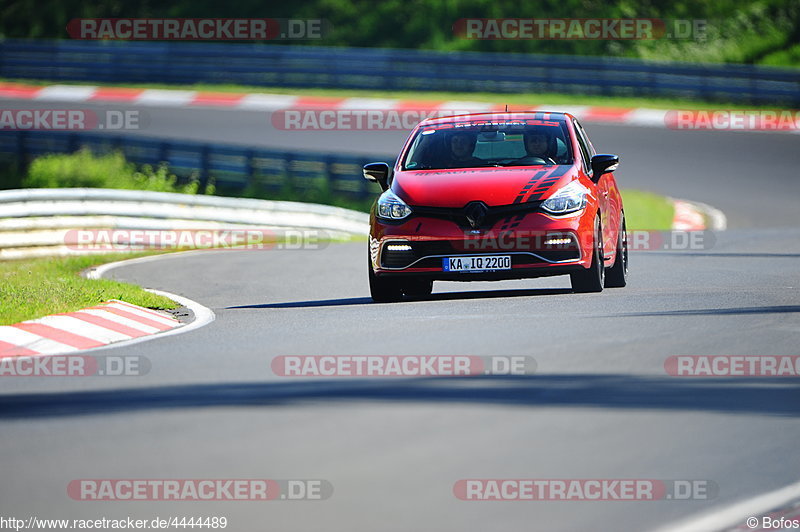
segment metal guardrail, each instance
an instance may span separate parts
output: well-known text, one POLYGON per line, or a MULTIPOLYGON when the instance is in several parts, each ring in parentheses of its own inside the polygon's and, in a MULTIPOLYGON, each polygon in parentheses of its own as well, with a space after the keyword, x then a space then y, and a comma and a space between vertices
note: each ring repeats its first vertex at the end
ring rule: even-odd
POLYGON ((314 231, 315 238, 334 239, 345 239, 353 235, 366 235, 368 228, 368 214, 332 206, 292 202, 126 190, 76 188, 72 189, 27 189, 0 191, 0 260, 39 256, 71 254, 85 252, 69 244, 69 234, 77 229, 122 229, 164 231, 216 231, 255 228, 262 230, 285 230, 314 231))
POLYGON ((11 78, 128 83, 158 81, 164 83, 229 83, 281 87, 317 87, 419 91, 550 92, 633 96, 686 97, 707 100, 726 100, 762 104, 800 106, 800 70, 746 65, 673 63, 602 57, 357 48, 207 43, 0 40, 0 77, 11 78))
POLYGON ((361 170, 363 165, 377 159, 356 156, 328 153, 279 151, 260 148, 198 142, 157 139, 135 136, 120 136, 72 132, 18 131, 0 133, 0 159, 26 163, 35 157, 50 153, 71 153, 85 146, 96 154, 121 151, 129 162, 154 165, 166 161, 171 172, 181 177, 197 176, 202 186, 212 177, 218 190, 227 194, 240 195, 248 191, 261 192, 294 191, 301 194, 316 191, 356 199, 372 198, 380 192, 378 186, 363 179, 361 170))

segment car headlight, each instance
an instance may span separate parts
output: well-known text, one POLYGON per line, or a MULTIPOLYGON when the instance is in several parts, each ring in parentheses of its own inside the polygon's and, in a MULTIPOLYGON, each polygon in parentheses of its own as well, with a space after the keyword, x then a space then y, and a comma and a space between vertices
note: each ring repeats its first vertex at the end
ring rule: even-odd
POLYGON ((561 215, 578 211, 582 209, 586 206, 587 200, 588 189, 577 181, 573 181, 568 184, 557 191, 549 198, 542 203, 541 207, 550 214, 561 215))
POLYGON ((377 211, 378 217, 397 220, 407 218, 412 212, 411 208, 390 190, 386 190, 378 199, 377 211))

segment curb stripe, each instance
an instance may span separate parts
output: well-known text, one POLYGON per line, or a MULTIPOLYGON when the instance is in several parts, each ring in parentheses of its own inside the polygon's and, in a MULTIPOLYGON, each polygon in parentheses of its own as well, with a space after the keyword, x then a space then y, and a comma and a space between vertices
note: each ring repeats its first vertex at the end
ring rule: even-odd
POLYGON ((37 320, 41 324, 53 327, 57 329, 69 331, 84 337, 100 342, 104 345, 110 343, 130 339, 130 336, 123 334, 77 319, 70 315, 54 315, 50 316, 46 316, 37 320))
POLYGON ((190 103, 190 105, 201 105, 224 106, 234 106, 239 104, 245 95, 238 93, 212 92, 198 92, 190 103))
POLYGON ((342 103, 341 108, 351 110, 381 110, 386 111, 395 109, 398 100, 378 98, 355 98, 348 98, 342 103))
POLYGON ((672 225, 672 230, 687 231, 697 231, 706 229, 705 219, 702 213, 691 204, 687 202, 678 200, 673 200, 674 214, 672 225))
POLYGON ((39 100, 49 100, 80 101, 87 101, 93 95, 96 90, 95 86, 52 85, 42 88, 36 92, 34 99, 39 100))
POLYGON ((34 99, 40 88, 36 87, 22 86, 23 85, 17 86, 13 84, 4 84, 0 83, 0 97, 30 99, 34 99))
POLYGON ((134 89, 110 87, 101 87, 96 89, 92 95, 87 99, 90 101, 97 101, 132 102, 136 100, 141 94, 145 92, 145 89, 134 89))
POLYGON ((147 312, 142 311, 138 309, 125 306, 118 303, 109 303, 106 308, 115 308, 132 314, 157 323, 170 327, 175 326, 176 320, 158 315, 153 315, 147 312))
POLYGON ((335 108, 339 109, 344 102, 346 102, 347 98, 337 97, 302 96, 299 96, 295 102, 294 107, 302 107, 318 109, 328 109, 335 108))
POLYGON ((395 108, 399 111, 417 111, 433 113, 438 110, 439 106, 444 102, 439 101, 425 100, 399 100, 395 108))
POLYGON ((80 349, 87 349, 100 346, 105 344, 101 342, 60 329, 51 326, 33 322, 24 322, 18 324, 12 325, 12 327, 41 336, 41 337, 55 340, 61 343, 80 349))
POLYGON ((239 102, 238 109, 247 109, 271 111, 284 109, 284 110, 293 108, 297 99, 297 96, 274 94, 261 94, 256 93, 245 95, 239 102))
MULTIPOLYGON (((200 106, 246 110, 278 111, 283 110, 337 110, 354 109, 412 111, 429 114, 451 110, 475 112, 502 112, 507 108, 505 104, 486 102, 429 100, 400 100, 384 98, 307 96, 263 93, 207 92, 176 89, 144 89, 120 87, 101 87, 85 85, 53 85, 44 87, 7 82, 0 82, 0 98, 27 99, 46 101, 60 101, 125 102, 145 105, 175 107, 200 106)), ((519 104, 508 104, 508 112, 529 111, 558 111, 571 113, 582 121, 668 128, 667 117, 673 111, 643 108, 627 108, 596 106, 564 105, 544 105, 533 102, 529 105, 519 104)), ((765 131, 799 134, 800 129, 793 128, 787 123, 784 128, 758 126, 744 131, 765 131)), ((786 110, 794 114, 798 110, 786 110)))
POLYGON ((145 318, 124 310, 108 306, 103 307, 94 307, 97 309, 112 313, 124 318, 135 321, 143 325, 163 331, 173 328, 169 325, 145 318))
POLYGON ((627 116, 635 110, 631 108, 619 108, 597 107, 590 107, 584 111, 582 118, 587 121, 601 121, 622 122, 626 121, 627 116))
POLYGON ((43 354, 75 351, 77 349, 72 346, 53 340, 10 326, 0 326, 0 340, 19 347, 23 347, 39 354, 43 354))
POLYGON ((178 328, 182 325, 179 321, 147 309, 119 301, 113 300, 105 304, 68 313, 54 314, 37 319, 0 327, 0 357, 51 355, 101 347, 118 342, 134 341, 142 337, 178 328))
POLYGON ((113 321, 147 334, 152 334, 160 331, 159 329, 125 317, 121 316, 109 311, 101 306, 102 307, 82 309, 82 312, 113 321))
POLYGON ((130 337, 135 338, 148 335, 147 332, 135 329, 114 321, 95 315, 79 311, 70 315, 73 317, 85 321, 130 337))
POLYGON ((138 310, 140 312, 148 314, 161 319, 166 319, 171 325, 176 321, 153 310, 142 307, 137 306, 123 301, 117 300, 112 300, 109 302, 124 306, 129 308, 138 310))
POLYGON ((17 345, 2 341, 0 341, 0 358, 6 357, 27 356, 35 356, 39 355, 39 353, 26 348, 17 346, 17 345))
POLYGON ((193 100, 197 93, 195 91, 173 90, 147 89, 138 97, 134 101, 137 103, 147 105, 156 105, 179 106, 186 105, 193 100))

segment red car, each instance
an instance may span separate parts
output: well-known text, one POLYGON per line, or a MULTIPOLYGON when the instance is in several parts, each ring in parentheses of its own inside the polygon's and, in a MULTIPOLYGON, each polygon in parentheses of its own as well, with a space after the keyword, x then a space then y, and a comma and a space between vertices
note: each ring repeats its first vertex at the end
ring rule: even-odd
POLYGON ((544 112, 471 114, 424 120, 414 129, 405 144, 393 169, 387 163, 372 163, 363 167, 364 178, 379 183, 383 191, 373 206, 370 219, 369 252, 369 282, 373 301, 384 302, 431 294, 433 280, 465 281, 514 279, 569 274, 574 292, 600 292, 603 288, 626 286, 628 255, 622 198, 612 173, 620 163, 617 155, 597 155, 580 123, 568 113, 544 112))

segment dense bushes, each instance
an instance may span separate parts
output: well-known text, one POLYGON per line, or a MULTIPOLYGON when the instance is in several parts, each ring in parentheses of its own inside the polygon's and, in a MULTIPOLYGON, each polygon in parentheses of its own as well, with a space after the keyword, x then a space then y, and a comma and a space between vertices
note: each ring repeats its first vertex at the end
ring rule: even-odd
POLYGON ((169 3, 143 2, 136 0, 14 0, 4 7, 0 23, 0 37, 68 38, 65 27, 71 18, 120 17, 257 17, 327 19, 334 30, 322 40, 292 41, 287 44, 412 48, 428 49, 623 56, 671 60, 758 63, 800 65, 800 3, 795 0, 614 0, 607 2, 588 0, 543 0, 527 4, 512 0, 392 0, 297 0, 293 2, 265 4, 260 0, 237 0, 233 14, 229 4, 210 0, 178 0, 169 3), (706 40, 470 40, 454 36, 453 25, 460 18, 504 18, 657 18, 667 20, 707 20, 708 30, 706 40))
POLYGON ((26 176, 22 178, 22 186, 28 188, 65 188, 78 187, 128 189, 195 194, 198 190, 198 183, 195 179, 185 184, 178 184, 176 175, 170 174, 165 164, 154 168, 147 164, 138 169, 120 153, 95 156, 88 150, 82 150, 72 154, 51 154, 34 159, 31 163, 26 176))

